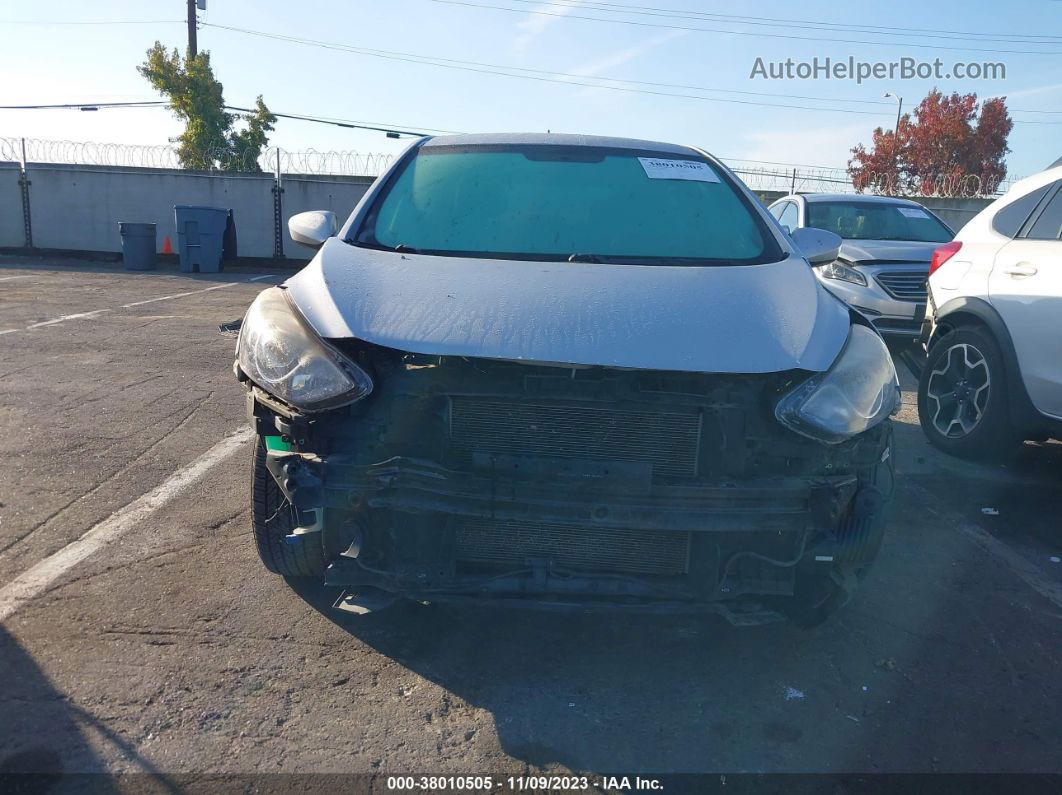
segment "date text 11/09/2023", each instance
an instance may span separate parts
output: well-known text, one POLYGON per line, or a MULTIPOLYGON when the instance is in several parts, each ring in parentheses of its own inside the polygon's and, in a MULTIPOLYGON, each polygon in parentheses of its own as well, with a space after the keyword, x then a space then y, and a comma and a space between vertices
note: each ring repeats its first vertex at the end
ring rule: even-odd
POLYGON ((439 792, 448 791, 470 793, 483 793, 496 791, 519 792, 542 792, 573 791, 594 789, 609 792, 650 791, 660 792, 665 788, 659 779, 636 776, 513 776, 502 777, 470 775, 466 776, 455 775, 451 776, 389 776, 386 782, 387 790, 397 792, 439 792))

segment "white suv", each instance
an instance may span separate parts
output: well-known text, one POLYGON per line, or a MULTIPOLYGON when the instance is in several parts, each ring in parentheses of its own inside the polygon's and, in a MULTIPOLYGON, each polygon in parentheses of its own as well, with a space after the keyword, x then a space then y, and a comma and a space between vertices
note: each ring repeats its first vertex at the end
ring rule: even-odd
POLYGON ((929 272, 929 305, 923 336, 928 356, 919 384, 918 407, 922 426, 931 443, 948 453, 973 457, 1003 453, 1024 439, 1062 438, 1062 183, 1061 160, 1045 171, 1016 183, 1006 195, 983 210, 961 230, 954 240, 935 250, 929 272))

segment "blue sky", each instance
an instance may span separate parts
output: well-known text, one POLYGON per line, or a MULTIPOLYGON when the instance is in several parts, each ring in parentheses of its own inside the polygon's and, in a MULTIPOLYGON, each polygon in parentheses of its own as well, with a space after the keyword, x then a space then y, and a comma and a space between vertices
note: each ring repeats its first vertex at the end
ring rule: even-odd
MULTIPOLYGON (((1020 37, 1062 30, 1062 2, 1027 0, 1010 3, 893 0, 889 3, 757 2, 758 17, 983 33, 982 37, 929 38, 803 29, 792 24, 758 25, 720 19, 688 19, 656 11, 640 14, 609 14, 602 3, 573 1, 467 0, 471 4, 507 7, 510 11, 429 0, 298 1, 210 0, 202 21, 372 49, 578 75, 574 78, 522 79, 424 65, 261 38, 207 26, 198 31, 200 49, 209 49, 229 103, 246 106, 261 92, 275 111, 333 116, 390 125, 460 131, 547 130, 632 136, 700 145, 723 157, 842 167, 853 144, 869 141, 874 126, 892 127, 896 108, 882 92, 898 92, 909 110, 929 89, 1009 95, 1016 120, 1008 163, 1012 177, 1037 172, 1062 154, 1062 124, 1035 124, 1031 121, 1062 121, 1062 106, 1062 55, 1036 55, 1032 50, 1062 53, 1062 42, 1033 45, 1020 37), (941 58, 948 69, 954 61, 1003 61, 1007 80, 871 80, 860 85, 850 81, 749 79, 755 59, 849 58, 873 61, 941 58), (640 85, 645 90, 727 99, 813 106, 816 110, 759 106, 586 87, 597 77, 784 95, 820 97, 826 101, 720 93, 640 85), (787 35, 886 42, 869 44, 778 38, 787 35), (1009 53, 951 51, 944 46, 1017 50, 1009 53), (1018 38, 1015 42, 979 41, 989 35, 1018 38), (864 111, 868 114, 828 112, 825 108, 864 111), (710 28, 731 33, 675 29, 684 27, 710 28), (581 15, 627 22, 588 21, 581 15)), ((184 0, 6 1, 0 15, 6 43, 0 50, 0 104, 157 99, 135 68, 155 39, 184 48, 184 0), (146 20, 176 22, 138 25, 14 25, 12 21, 146 20)), ((182 128, 165 110, 113 110, 90 113, 71 111, 0 111, 0 135, 159 145, 182 128)), ((281 120, 271 142, 286 148, 394 153, 403 145, 378 134, 281 120)), ((643 8, 737 15, 752 13, 750 4, 672 0, 614 0, 643 8)))

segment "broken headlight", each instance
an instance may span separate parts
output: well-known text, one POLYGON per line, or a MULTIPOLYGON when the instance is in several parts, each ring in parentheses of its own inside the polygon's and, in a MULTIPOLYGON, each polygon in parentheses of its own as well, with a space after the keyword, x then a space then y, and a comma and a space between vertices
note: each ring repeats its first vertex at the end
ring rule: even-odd
POLYGON ((783 397, 776 406, 775 415, 782 424, 801 435, 827 443, 839 443, 874 426, 886 418, 899 406, 900 396, 898 381, 891 354, 879 335, 863 325, 852 325, 846 346, 828 371, 812 376, 783 397))
POLYGON ((311 411, 327 409, 350 403, 367 396, 373 389, 372 380, 365 371, 316 336, 289 303, 284 291, 278 288, 271 288, 262 292, 251 305, 245 317, 237 345, 237 360, 240 368, 249 379, 268 393, 300 409, 311 411))

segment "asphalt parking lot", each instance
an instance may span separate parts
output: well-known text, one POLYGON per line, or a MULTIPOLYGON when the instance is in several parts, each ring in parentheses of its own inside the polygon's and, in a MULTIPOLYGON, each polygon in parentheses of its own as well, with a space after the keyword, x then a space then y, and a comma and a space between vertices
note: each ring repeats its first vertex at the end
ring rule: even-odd
POLYGON ((234 772, 523 773, 529 771, 664 772, 1056 772, 1061 770, 1062 570, 1062 509, 1062 444, 1031 445, 1007 466, 957 462, 930 449, 918 428, 910 373, 902 371, 905 407, 897 422, 898 492, 892 523, 877 566, 856 599, 835 620, 811 632, 780 624, 738 630, 721 621, 398 608, 359 619, 331 610, 334 592, 290 585, 260 568, 249 536, 250 458, 243 393, 230 373, 234 338, 219 333, 217 324, 238 319, 257 292, 285 274, 246 270, 191 276, 171 270, 129 274, 114 265, 7 258, 0 260, 0 665, 0 770, 59 765, 63 770, 208 774, 234 772))

